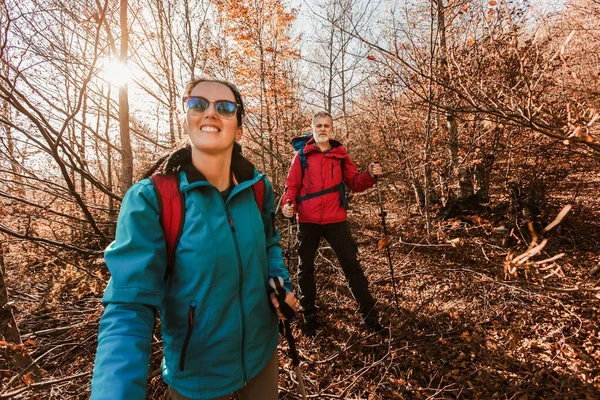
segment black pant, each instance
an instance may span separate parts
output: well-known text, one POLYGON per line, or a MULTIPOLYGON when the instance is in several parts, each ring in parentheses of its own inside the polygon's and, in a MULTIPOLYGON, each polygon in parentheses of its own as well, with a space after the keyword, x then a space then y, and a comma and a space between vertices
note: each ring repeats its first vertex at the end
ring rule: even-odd
POLYGON ((316 287, 314 277, 314 259, 321 237, 325 238, 337 256, 354 297, 359 304, 359 311, 366 316, 374 309, 375 302, 368 289, 368 283, 357 259, 357 246, 350 233, 348 225, 346 221, 343 222, 323 225, 308 223, 300 223, 299 232, 299 265, 298 272, 300 295, 300 302, 306 314, 311 314, 315 312, 316 287))

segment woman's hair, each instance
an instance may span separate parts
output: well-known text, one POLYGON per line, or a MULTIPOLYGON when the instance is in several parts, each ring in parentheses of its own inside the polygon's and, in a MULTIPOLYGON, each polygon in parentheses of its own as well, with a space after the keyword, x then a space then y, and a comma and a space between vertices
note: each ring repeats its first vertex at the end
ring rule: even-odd
MULTIPOLYGON (((169 174, 177 172, 180 166, 191 163, 191 146, 188 141, 176 148, 171 152, 160 157, 143 175, 143 179, 147 178, 156 172, 163 174, 169 174)), ((238 126, 242 126, 243 116, 245 112, 244 107, 243 100, 239 91, 235 86, 229 82, 221 80, 206 78, 198 78, 189 81, 184 88, 182 97, 184 98, 190 95, 195 86, 202 82, 214 82, 222 84, 228 87, 232 92, 238 107, 236 115, 238 126)), ((242 155, 242 149, 240 143, 234 142, 232 157, 234 161, 242 155)))
MULTIPOLYGON (((159 158, 143 175, 142 179, 148 178, 156 172, 164 175, 176 173, 182 165, 190 164, 192 160, 191 146, 188 142, 175 149, 175 150, 159 158)), ((236 165, 239 158, 242 158, 242 147, 238 142, 234 142, 232 154, 232 168, 236 165)))

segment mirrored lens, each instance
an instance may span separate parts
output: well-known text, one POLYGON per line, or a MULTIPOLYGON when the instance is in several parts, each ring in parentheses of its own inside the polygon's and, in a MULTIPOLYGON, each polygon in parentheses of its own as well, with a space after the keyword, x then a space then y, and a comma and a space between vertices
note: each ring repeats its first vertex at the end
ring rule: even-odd
MULTIPOLYGON (((201 97, 188 97, 185 102, 186 111, 190 111, 196 114, 201 114, 205 112, 209 107, 212 102, 205 98, 201 97)), ((237 104, 231 101, 225 100, 219 100, 214 103, 215 111, 222 117, 227 118, 231 118, 235 115, 237 108, 237 104)))
POLYGON ((221 100, 221 101, 216 101, 215 106, 217 113, 224 117, 230 118, 231 117, 236 114, 235 113, 237 108, 236 104, 230 101, 221 100))
POLYGON ((186 100, 186 106, 187 110, 190 110, 196 113, 203 113, 207 109, 209 105, 209 101, 207 99, 200 97, 191 97, 186 100))

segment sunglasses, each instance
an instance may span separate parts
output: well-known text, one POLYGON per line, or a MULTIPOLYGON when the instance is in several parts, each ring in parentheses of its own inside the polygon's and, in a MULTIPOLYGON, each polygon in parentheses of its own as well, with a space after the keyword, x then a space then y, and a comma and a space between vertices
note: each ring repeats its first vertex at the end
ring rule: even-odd
POLYGON ((194 114, 198 115, 204 113, 209 108, 210 104, 214 104, 215 111, 222 117, 228 119, 234 117, 239 106, 239 104, 231 101, 225 100, 210 101, 204 97, 196 96, 188 96, 183 99, 186 112, 190 111, 194 114))

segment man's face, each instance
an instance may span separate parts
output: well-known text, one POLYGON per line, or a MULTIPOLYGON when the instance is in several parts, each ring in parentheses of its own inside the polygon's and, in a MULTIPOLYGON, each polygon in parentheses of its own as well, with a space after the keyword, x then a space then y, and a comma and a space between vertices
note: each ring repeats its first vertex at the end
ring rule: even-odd
POLYGON ((313 136, 317 145, 328 145, 330 139, 332 135, 333 127, 333 122, 330 117, 324 116, 325 117, 320 117, 314 120, 312 124, 312 128, 313 136))

